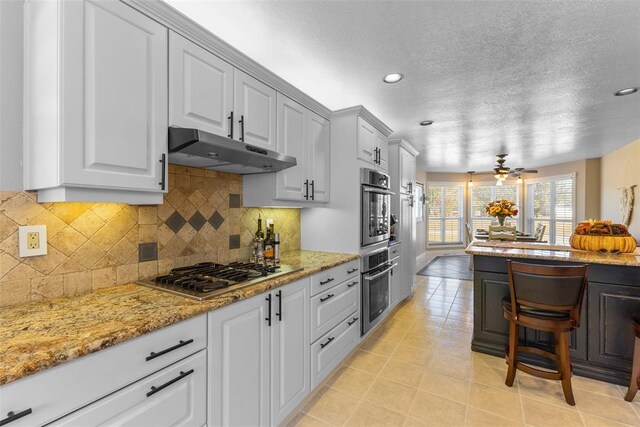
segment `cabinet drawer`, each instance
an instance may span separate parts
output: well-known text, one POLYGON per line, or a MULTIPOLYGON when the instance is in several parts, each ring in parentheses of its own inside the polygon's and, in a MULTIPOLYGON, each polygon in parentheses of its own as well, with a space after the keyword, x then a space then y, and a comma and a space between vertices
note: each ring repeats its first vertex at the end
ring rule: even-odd
POLYGON ((355 311, 332 330, 311 346, 312 388, 318 385, 344 358, 356 345, 359 337, 360 327, 359 311, 355 311))
POLYGON ((206 422, 206 349, 129 386, 57 421, 51 426, 78 426, 101 425, 136 426, 203 426, 206 422))
POLYGON ((359 275, 359 260, 354 260, 349 262, 319 273, 311 277, 311 296, 315 295, 332 287, 352 277, 355 277, 359 275))
POLYGON ((11 427, 41 425, 67 414, 153 373, 206 347, 206 315, 199 316, 139 337, 115 346, 69 362, 0 387, 0 415, 4 415, 11 411, 18 413, 31 408, 32 413, 11 423, 11 427))
POLYGON ((322 293, 311 298, 311 342, 316 340, 336 326, 348 316, 359 308, 360 304, 358 296, 359 294, 359 278, 354 277, 322 293))

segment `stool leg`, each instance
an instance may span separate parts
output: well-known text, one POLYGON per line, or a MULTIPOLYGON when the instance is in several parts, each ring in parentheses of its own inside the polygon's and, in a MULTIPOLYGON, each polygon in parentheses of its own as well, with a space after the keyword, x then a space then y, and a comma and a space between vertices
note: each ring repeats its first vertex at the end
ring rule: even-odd
POLYGON ((518 325, 514 322, 510 320, 509 333, 509 339, 508 356, 507 360, 508 368, 507 377, 505 383, 508 387, 512 386, 515 378, 516 370, 517 359, 517 355, 519 336, 518 337, 519 330, 518 325))
POLYGON ((568 337, 568 332, 557 333, 557 345, 556 352, 560 359, 560 366, 559 366, 562 377, 562 386, 565 399, 570 406, 575 406, 575 402, 572 390, 571 381, 571 368, 569 352, 568 337))
POLYGON ((629 388, 624 399, 629 402, 633 400, 638 390, 638 382, 640 379, 640 338, 636 337, 635 339, 633 361, 632 371, 629 388))

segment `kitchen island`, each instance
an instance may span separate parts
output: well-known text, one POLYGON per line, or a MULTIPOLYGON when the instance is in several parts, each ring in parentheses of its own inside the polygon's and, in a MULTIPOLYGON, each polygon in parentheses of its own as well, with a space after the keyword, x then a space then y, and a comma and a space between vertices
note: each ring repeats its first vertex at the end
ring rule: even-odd
MULTIPOLYGON (((640 250, 630 254, 606 254, 577 250, 568 247, 533 243, 473 241, 465 251, 474 258, 474 330, 472 344, 472 350, 497 356, 504 356, 508 338, 508 321, 503 317, 502 300, 509 295, 506 259, 512 259, 521 262, 554 265, 589 264, 588 284, 582 312, 581 326, 570 335, 570 354, 574 372, 579 375, 628 386, 631 370, 634 336, 631 318, 633 314, 640 311, 640 250)), ((522 344, 552 348, 554 338, 551 334, 522 328, 520 334, 522 344)), ((544 366, 546 362, 524 354, 521 360, 544 366)))

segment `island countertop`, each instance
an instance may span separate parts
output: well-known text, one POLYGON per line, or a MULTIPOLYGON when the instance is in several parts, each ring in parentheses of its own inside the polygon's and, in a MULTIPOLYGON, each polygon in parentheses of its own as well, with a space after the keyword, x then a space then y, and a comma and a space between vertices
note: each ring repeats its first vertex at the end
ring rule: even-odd
POLYGON ((0 309, 0 385, 9 383, 26 376, 117 344, 192 317, 285 285, 300 279, 359 258, 360 255, 312 251, 294 251, 283 255, 281 262, 303 270, 248 286, 205 301, 197 301, 135 284, 129 284, 106 288, 78 296, 57 298, 52 300, 0 309))
POLYGON ((534 259, 569 262, 640 267, 640 250, 636 249, 634 253, 615 254, 611 254, 573 249, 568 246, 552 245, 540 243, 511 242, 501 241, 483 241, 473 240, 466 249, 465 253, 473 255, 514 258, 534 259))

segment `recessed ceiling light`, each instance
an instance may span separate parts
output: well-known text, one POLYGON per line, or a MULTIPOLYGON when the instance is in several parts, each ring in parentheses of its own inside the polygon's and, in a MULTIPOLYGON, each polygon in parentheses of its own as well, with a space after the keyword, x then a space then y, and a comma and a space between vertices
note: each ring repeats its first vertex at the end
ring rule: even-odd
POLYGON ((390 83, 390 84, 399 82, 402 78, 403 80, 404 75, 400 73, 390 73, 383 78, 384 83, 390 83))
POLYGON ((434 122, 433 120, 423 120, 425 121, 421 121, 420 124, 422 126, 429 126, 435 123, 434 122))
POLYGON ((623 96, 632 94, 636 93, 639 89, 640 88, 634 87, 630 88, 626 88, 618 91, 613 95, 618 96, 623 96))

